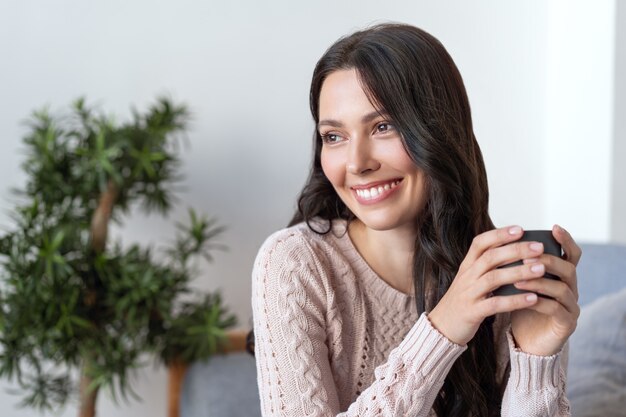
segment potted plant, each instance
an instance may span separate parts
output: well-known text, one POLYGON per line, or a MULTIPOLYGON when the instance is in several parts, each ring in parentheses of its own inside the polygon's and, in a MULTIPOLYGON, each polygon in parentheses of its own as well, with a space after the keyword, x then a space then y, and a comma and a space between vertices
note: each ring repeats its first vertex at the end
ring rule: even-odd
POLYGON ((36 111, 30 119, 24 140, 26 155, 23 168, 27 175, 26 188, 17 192, 18 202, 13 213, 13 227, 0 238, 0 375, 18 384, 23 395, 22 405, 45 410, 65 405, 70 397, 78 395, 80 417, 95 416, 97 394, 103 388, 110 388, 114 398, 135 396, 130 381, 133 371, 141 366, 140 355, 153 353, 167 364, 180 360, 187 362, 209 356, 226 342, 225 329, 235 324, 235 317, 228 312, 217 292, 183 302, 179 298, 197 272, 193 267, 193 259, 200 255, 210 260, 212 251, 220 247, 214 240, 224 230, 213 221, 190 210, 189 223, 179 225, 173 244, 162 254, 136 244, 125 246, 108 242, 110 222, 120 222, 133 206, 140 205, 145 212, 169 213, 173 204, 172 184, 178 180, 180 140, 189 120, 187 108, 162 97, 143 114, 135 112, 131 122, 120 124, 88 107, 82 99, 75 102, 69 115, 54 118, 47 110, 36 111))

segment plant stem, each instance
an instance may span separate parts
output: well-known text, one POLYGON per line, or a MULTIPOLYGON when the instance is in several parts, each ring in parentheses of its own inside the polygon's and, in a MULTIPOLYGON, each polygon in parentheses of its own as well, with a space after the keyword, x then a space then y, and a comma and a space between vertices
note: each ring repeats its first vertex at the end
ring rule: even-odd
MULTIPOLYGON (((94 252, 98 254, 103 252, 106 246, 109 222, 112 212, 113 207, 118 197, 118 187, 111 181, 109 181, 107 188, 101 195, 92 219, 90 232, 91 234, 91 245, 94 252)), ((99 388, 89 389, 93 381, 92 377, 88 373, 89 365, 90 361, 87 358, 83 364, 79 389, 80 400, 79 417, 95 417, 96 411, 96 401, 99 388)), ((96 303, 95 294, 93 291, 88 291, 86 297, 86 305, 91 306, 96 303)))
POLYGON ((102 253, 106 246, 109 222, 112 212, 113 207, 118 197, 119 191, 116 185, 111 181, 109 181, 107 188, 100 196, 98 206, 94 213, 91 224, 91 241, 92 249, 97 253, 102 253))
POLYGON ((182 390, 182 384, 188 365, 180 360, 176 359, 169 364, 168 383, 168 417, 180 417, 180 411, 179 406, 180 404, 180 397, 182 390))
POLYGON ((80 399, 79 417, 95 417, 96 413, 96 401, 98 393, 98 389, 97 387, 89 391, 89 387, 94 380, 87 374, 85 365, 84 364, 81 376, 79 391, 80 399))

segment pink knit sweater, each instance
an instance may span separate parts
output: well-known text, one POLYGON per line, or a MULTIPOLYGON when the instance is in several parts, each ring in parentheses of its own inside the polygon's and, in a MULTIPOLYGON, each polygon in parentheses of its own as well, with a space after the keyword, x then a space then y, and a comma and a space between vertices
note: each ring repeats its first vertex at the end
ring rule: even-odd
MULTIPOLYGON (((413 296, 395 290, 373 272, 352 244, 343 221, 334 221, 333 232, 320 236, 301 224, 275 233, 265 241, 255 261, 252 290, 256 359, 262 412, 264 416, 435 416, 432 406, 450 368, 466 348, 453 343, 433 328, 425 313, 418 317, 413 296)), ((508 315, 499 315, 494 325, 498 357, 498 378, 508 378, 502 406, 502 416, 569 416, 569 404, 565 396, 566 355, 563 351, 548 358, 526 354, 516 349, 510 336, 508 315), (510 359, 510 374, 504 372, 510 359)))

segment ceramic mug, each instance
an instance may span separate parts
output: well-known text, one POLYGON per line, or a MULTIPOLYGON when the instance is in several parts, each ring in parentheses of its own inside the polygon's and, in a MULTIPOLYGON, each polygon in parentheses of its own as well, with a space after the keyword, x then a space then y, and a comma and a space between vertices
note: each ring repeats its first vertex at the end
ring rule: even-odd
MULTIPOLYGON (((544 243, 544 253, 560 257, 562 256, 561 247, 559 243, 554 238, 551 230, 531 230, 529 231, 525 231, 520 239, 512 243, 523 241, 531 241, 544 243)), ((502 286, 493 292, 494 295, 512 295, 529 292, 526 290, 521 290, 510 284, 502 286)), ((519 261, 502 266, 498 268, 503 268, 522 265, 523 261, 519 261)), ((543 274, 545 278, 556 279, 560 278, 555 275, 547 273, 543 274)))

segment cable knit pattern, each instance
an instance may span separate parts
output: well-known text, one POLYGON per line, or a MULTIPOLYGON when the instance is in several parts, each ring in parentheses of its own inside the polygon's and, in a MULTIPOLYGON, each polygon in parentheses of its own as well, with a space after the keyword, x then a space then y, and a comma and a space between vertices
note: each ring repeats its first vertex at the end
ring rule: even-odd
MULTIPOLYGON (((257 371, 262 413, 266 416, 398 416, 435 416, 432 406, 449 370, 466 347, 454 344, 432 327, 425 313, 418 317, 413 296, 397 291, 375 274, 356 250, 347 233, 345 221, 335 221, 331 233, 318 235, 302 224, 278 232, 269 237, 260 250, 254 265, 252 290, 257 371)), ((497 346, 498 379, 508 378, 503 404, 502 416, 569 416, 569 404, 564 395, 566 351, 550 357, 528 355, 515 348, 509 330, 509 315, 498 315, 493 327, 497 346), (510 361, 510 373, 506 371, 510 361)))

